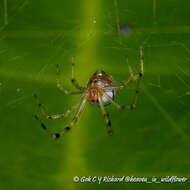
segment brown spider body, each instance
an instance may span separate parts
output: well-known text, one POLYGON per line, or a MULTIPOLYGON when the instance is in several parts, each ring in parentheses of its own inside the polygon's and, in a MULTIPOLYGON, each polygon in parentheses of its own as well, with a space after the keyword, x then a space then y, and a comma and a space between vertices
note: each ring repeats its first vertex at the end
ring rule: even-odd
POLYGON ((108 75, 103 71, 101 70, 97 70, 93 75, 88 82, 85 94, 88 101, 94 105, 99 106, 98 100, 98 96, 100 96, 104 105, 106 105, 110 104, 110 101, 103 95, 106 94, 113 100, 116 93, 116 92, 117 91, 108 89, 110 87, 114 85, 115 85, 115 83, 112 77, 108 75))
POLYGON ((54 139, 58 138, 66 133, 71 130, 78 120, 84 108, 87 101, 88 101, 94 105, 99 107, 101 111, 105 121, 109 135, 112 136, 113 134, 109 117, 104 107, 106 105, 111 104, 120 110, 129 109, 131 110, 135 108, 137 103, 140 85, 140 80, 144 74, 143 53, 142 47, 140 47, 140 72, 136 74, 133 71, 131 67, 128 63, 128 59, 126 59, 128 66, 130 75, 127 80, 124 81, 120 84, 116 84, 112 77, 101 70, 97 70, 92 76, 89 80, 86 87, 81 87, 77 81, 74 76, 74 56, 72 59, 72 76, 71 81, 78 90, 76 91, 69 91, 64 88, 60 81, 59 65, 56 66, 57 76, 56 75, 57 82, 57 86, 60 90, 66 94, 82 94, 78 101, 69 109, 64 113, 57 114, 53 115, 47 115, 46 111, 38 99, 37 95, 34 96, 42 113, 46 119, 55 119, 67 117, 71 113, 78 107, 79 107, 71 123, 59 132, 57 133, 52 133, 41 120, 36 114, 35 117, 40 123, 42 128, 54 139), (132 104, 127 104, 129 105, 122 106, 115 102, 114 99, 116 91, 124 88, 128 86, 132 81, 137 81, 136 91, 135 92, 135 96, 132 104))

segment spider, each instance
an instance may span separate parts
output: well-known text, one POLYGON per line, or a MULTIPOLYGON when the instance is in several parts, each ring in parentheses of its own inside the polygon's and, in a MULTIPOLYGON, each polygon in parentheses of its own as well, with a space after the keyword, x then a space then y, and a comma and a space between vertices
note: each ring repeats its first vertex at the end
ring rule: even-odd
POLYGON ((36 94, 34 96, 42 113, 46 119, 52 119, 52 120, 66 117, 79 106, 79 108, 70 124, 64 128, 64 129, 57 133, 53 133, 47 129, 47 128, 37 115, 34 116, 40 123, 42 128, 54 139, 56 139, 62 136, 73 128, 77 121, 80 115, 84 108, 87 101, 100 108, 104 118, 107 128, 109 135, 112 137, 113 133, 109 116, 106 112, 104 106, 112 104, 119 110, 130 109, 130 110, 136 108, 136 104, 137 102, 140 84, 140 80, 144 73, 143 54, 143 50, 140 46, 140 62, 141 70, 138 74, 134 74, 130 64, 128 64, 128 58, 126 58, 126 62, 128 66, 130 74, 128 80, 124 81, 119 85, 115 83, 114 79, 103 71, 98 69, 92 76, 89 80, 86 87, 81 87, 76 80, 74 76, 74 55, 72 58, 72 76, 71 81, 76 88, 78 90, 73 92, 65 89, 62 85, 60 81, 60 73, 58 63, 56 66, 56 73, 57 87, 66 94, 82 94, 78 101, 69 109, 64 113, 52 115, 47 115, 45 110, 38 98, 36 94), (130 83, 137 80, 136 91, 133 104, 125 106, 120 105, 113 100, 116 94, 116 90, 122 89, 130 83))

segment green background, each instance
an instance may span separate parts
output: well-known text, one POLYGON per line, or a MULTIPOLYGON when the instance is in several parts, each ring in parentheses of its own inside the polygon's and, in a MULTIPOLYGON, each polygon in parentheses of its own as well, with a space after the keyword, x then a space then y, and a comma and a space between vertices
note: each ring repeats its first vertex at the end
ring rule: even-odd
MULTIPOLYGON (((126 183, 73 183, 73 176, 115 176, 158 177, 174 176, 190 178, 190 124, 190 32, 190 14, 189 9, 190 3, 186 0, 99 0, 48 0, 44 1, 26 0, 0 0, 0 7, 0 190, 51 189, 123 189, 153 189, 186 189, 190 186, 189 181, 185 183, 164 183, 160 184, 126 183), (143 46, 145 75, 141 86, 137 108, 132 111, 120 111, 111 105, 105 108, 109 112, 115 136, 109 136, 100 110, 88 103, 77 124, 69 133, 56 141, 52 140, 40 127, 39 122, 34 119, 34 114, 39 113, 39 109, 33 97, 35 92, 49 114, 62 113, 72 106, 78 99, 80 95, 70 96, 64 94, 56 88, 56 64, 60 64, 61 78, 65 87, 69 89, 74 89, 70 81, 71 75, 71 56, 76 55, 76 77, 81 85, 85 86, 88 80, 97 69, 101 69, 112 75, 117 82, 127 79, 129 72, 124 58, 128 56, 130 64, 137 73, 140 69, 139 56, 139 46, 143 46), (130 27, 130 33, 118 31, 119 26, 126 26, 130 27)), ((135 93, 135 82, 125 89, 117 92, 116 101, 122 105, 131 104, 135 93)), ((72 119, 74 113, 67 118, 48 122, 40 115, 43 121, 52 132, 57 132, 65 127, 72 119)))

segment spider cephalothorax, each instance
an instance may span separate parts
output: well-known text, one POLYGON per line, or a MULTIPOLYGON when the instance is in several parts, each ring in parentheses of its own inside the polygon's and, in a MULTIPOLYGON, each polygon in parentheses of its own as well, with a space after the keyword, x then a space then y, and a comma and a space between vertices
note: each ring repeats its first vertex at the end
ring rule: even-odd
MULTIPOLYGON (((78 90, 79 91, 72 92, 65 89, 60 82, 59 68, 57 64, 57 87, 66 94, 82 94, 79 100, 69 109, 63 114, 47 115, 45 110, 36 95, 34 95, 41 110, 43 115, 48 119, 54 119, 66 117, 76 108, 79 106, 79 108, 73 119, 69 125, 59 132, 55 134, 48 130, 44 123, 43 123, 36 114, 35 117, 40 122, 43 129, 47 131, 50 136, 55 139, 61 136, 70 130, 74 126, 78 119, 87 101, 87 100, 94 105, 99 106, 102 112, 105 121, 107 126, 108 132, 111 136, 113 134, 109 117, 104 108, 105 105, 112 104, 117 108, 121 110, 126 109, 132 109, 136 107, 138 97, 140 82, 141 77, 144 75, 143 56, 142 48, 140 48, 140 60, 141 70, 138 74, 134 74, 132 69, 130 65, 128 64, 130 74, 128 80, 124 81, 120 84, 116 84, 111 76, 107 74, 101 70, 97 70, 89 80, 86 87, 81 87, 78 83, 74 77, 74 56, 72 59, 72 77, 71 81, 78 90), (133 104, 125 106, 121 106, 114 101, 114 98, 117 90, 127 87, 130 82, 137 80, 136 92, 133 104)), ((128 63, 128 59, 126 59, 127 63, 128 63)))

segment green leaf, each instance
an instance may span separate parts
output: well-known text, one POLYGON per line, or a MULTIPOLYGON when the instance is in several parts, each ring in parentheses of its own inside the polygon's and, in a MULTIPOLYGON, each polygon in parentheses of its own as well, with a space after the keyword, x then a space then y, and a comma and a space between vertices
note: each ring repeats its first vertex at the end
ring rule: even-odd
MULTIPOLYGON (((187 189, 190 181, 173 183, 167 182, 160 184, 152 183, 152 184, 128 182, 113 183, 105 182, 98 184, 98 177, 123 177, 147 177, 150 183, 154 176, 159 183, 162 177, 173 176, 190 178, 190 159, 190 132, 189 128, 190 118, 190 34, 189 7, 190 3, 184 0, 179 1, 175 0, 161 1, 155 0, 139 1, 119 0, 89 1, 85 0, 33 1, 26 0, 16 1, 2 0, 0 4, 0 128, 0 147, 1 151, 0 162, 0 186, 2 190, 19 189, 115 189, 137 189, 158 188, 172 189, 176 188, 187 189), (82 86, 86 85, 88 80, 98 68, 113 76, 117 83, 128 79, 129 71, 126 62, 126 55, 135 73, 140 72, 140 53, 138 49, 143 46, 144 60, 144 74, 141 85, 136 109, 130 110, 117 110, 113 105, 105 106, 111 120, 114 135, 109 137, 103 117, 99 108, 87 103, 83 113, 72 130, 57 140, 52 140, 41 127, 39 121, 35 120, 34 115, 38 114, 41 120, 53 134, 63 129, 71 122, 76 112, 73 112, 69 117, 56 120, 48 120, 41 114, 33 95, 37 94, 41 103, 49 114, 63 113, 77 101, 80 95, 64 95, 56 86, 56 64, 60 65, 61 81, 66 89, 75 90, 71 83, 72 56, 75 55, 75 73, 77 79, 82 86), (80 180, 96 177, 94 182, 73 182, 74 176, 78 176, 80 180)), ((130 105, 133 101, 136 89, 136 81, 124 89, 117 92, 115 101, 122 105, 130 105)))

